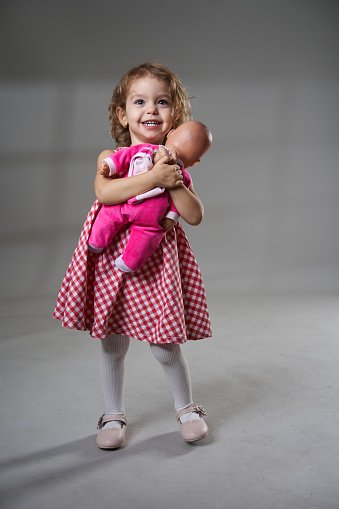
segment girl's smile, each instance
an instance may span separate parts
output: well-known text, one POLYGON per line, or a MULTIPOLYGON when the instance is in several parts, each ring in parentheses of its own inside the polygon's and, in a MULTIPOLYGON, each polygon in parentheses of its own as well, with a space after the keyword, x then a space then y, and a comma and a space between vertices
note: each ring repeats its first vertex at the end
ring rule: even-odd
POLYGON ((152 77, 143 77, 133 81, 128 92, 126 100, 126 108, 117 108, 117 113, 120 123, 125 126, 128 124, 131 137, 132 145, 144 143, 162 144, 166 135, 172 127, 173 114, 174 110, 169 87, 167 83, 152 77))

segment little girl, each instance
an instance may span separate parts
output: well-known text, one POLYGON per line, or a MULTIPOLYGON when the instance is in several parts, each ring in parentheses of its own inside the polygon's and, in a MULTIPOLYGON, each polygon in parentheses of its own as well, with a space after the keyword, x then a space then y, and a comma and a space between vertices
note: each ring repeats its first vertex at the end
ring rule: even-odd
MULTIPOLYGON (((205 292, 199 268, 181 225, 163 224, 166 234, 157 249, 137 273, 127 274, 116 267, 115 262, 126 246, 130 232, 129 223, 121 229, 110 244, 99 254, 88 251, 88 241, 93 223, 101 206, 122 203, 155 187, 166 188, 180 216, 190 225, 198 225, 203 219, 203 206, 193 187, 192 180, 187 172, 183 175, 177 162, 175 152, 163 156, 150 171, 127 178, 109 178, 99 171, 103 160, 115 151, 105 150, 99 155, 95 183, 96 201, 89 212, 81 233, 79 241, 62 284, 53 317, 62 320, 64 327, 90 331, 91 336, 101 340, 100 375, 106 410, 98 423, 97 445, 104 449, 115 449, 124 445, 127 423, 124 404, 124 363, 131 337, 149 343, 153 355, 161 365, 173 394, 175 408, 183 439, 190 443, 205 438, 208 434, 208 428, 202 416, 207 415, 202 407, 193 403, 189 369, 179 344, 212 336, 205 292)), ((145 143, 163 146, 167 134, 191 117, 189 101, 185 89, 177 77, 166 67, 153 63, 144 63, 131 69, 124 75, 115 89, 109 107, 112 136, 120 148, 145 143)))

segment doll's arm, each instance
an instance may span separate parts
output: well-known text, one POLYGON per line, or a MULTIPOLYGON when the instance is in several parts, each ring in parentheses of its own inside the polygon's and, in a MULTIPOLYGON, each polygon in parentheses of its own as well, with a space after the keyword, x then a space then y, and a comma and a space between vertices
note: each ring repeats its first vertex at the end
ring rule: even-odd
POLYGON ((107 164, 109 168, 108 176, 112 177, 113 176, 122 177, 127 171, 129 169, 130 163, 135 154, 139 151, 139 145, 135 146, 122 148, 113 153, 104 159, 103 162, 107 164))
POLYGON ((166 233, 172 230, 176 223, 175 221, 166 217, 164 217, 160 223, 160 224, 163 228, 166 233))
POLYGON ((182 174, 177 175, 178 165, 174 164, 170 156, 168 155, 163 156, 154 166, 152 170, 144 173, 127 178, 109 178, 104 175, 100 174, 99 169, 103 160, 114 153, 112 150, 104 150, 99 156, 97 162, 97 172, 94 184, 95 193, 98 200, 105 205, 112 205, 122 203, 135 196, 143 193, 155 187, 174 188, 181 185, 183 178, 182 174))
POLYGON ((103 160, 97 170, 99 174, 103 176, 108 177, 110 176, 110 168, 108 163, 106 162, 108 161, 103 160))
POLYGON ((172 220, 176 223, 178 222, 180 216, 176 208, 173 203, 172 199, 170 208, 166 214, 165 213, 165 218, 168 218, 172 220))

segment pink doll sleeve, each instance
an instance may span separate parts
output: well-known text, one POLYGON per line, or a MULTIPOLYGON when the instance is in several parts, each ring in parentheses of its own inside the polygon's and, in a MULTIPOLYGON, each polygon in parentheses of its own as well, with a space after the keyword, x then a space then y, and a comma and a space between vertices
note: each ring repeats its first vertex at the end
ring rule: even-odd
POLYGON ((114 176, 121 177, 128 171, 130 163, 134 155, 141 151, 141 150, 152 146, 148 144, 143 144, 141 145, 136 145, 129 147, 124 147, 119 149, 114 153, 103 160, 108 164, 110 169, 109 176, 114 176))
POLYGON ((165 217, 171 219, 176 223, 177 223, 180 217, 180 216, 172 201, 171 200, 171 205, 169 210, 168 211, 165 215, 165 217))

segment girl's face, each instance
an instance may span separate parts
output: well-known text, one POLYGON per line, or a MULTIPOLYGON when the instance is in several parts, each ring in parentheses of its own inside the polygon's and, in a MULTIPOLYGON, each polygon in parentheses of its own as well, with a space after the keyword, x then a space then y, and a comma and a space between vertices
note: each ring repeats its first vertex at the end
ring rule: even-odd
POLYGON ((172 127, 174 109, 171 98, 169 86, 164 82, 152 77, 144 77, 133 80, 129 88, 126 100, 126 110, 118 106, 117 113, 120 123, 125 126, 128 122, 131 138, 131 145, 142 144, 140 143, 162 144, 165 136, 172 127))

